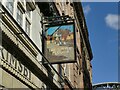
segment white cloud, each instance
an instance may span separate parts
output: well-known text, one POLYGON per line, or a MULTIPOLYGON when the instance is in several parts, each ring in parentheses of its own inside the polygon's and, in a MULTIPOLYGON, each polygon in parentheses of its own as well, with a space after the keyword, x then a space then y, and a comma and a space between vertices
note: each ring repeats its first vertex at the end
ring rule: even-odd
POLYGON ((109 14, 105 17, 105 21, 107 25, 108 26, 116 30, 118 30, 118 28, 120 29, 120 25, 117 25, 120 24, 120 23, 119 23, 118 23, 118 19, 120 19, 120 16, 119 16, 115 14, 109 14), (118 27, 118 26, 119 26, 119 27, 118 27))
POLYGON ((88 5, 84 7, 83 6, 83 10, 86 15, 91 11, 91 9, 89 5, 88 5))

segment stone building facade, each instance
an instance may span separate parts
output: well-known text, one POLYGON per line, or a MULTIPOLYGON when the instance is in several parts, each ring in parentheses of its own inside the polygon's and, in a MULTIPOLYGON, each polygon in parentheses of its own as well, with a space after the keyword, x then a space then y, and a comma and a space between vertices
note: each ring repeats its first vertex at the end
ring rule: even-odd
POLYGON ((90 61, 92 58, 91 50, 90 48, 87 30, 81 4, 79 3, 70 2, 70 1, 62 3, 57 1, 55 2, 35 2, 35 0, 30 0, 30 2, 27 2, 27 0, 1 0, 0 4, 0 88, 28 88, 32 89, 41 88, 45 89, 46 88, 50 90, 55 90, 55 89, 59 90, 61 88, 70 88, 71 90, 75 88, 90 88, 92 82, 91 81, 91 66, 90 61), (44 55, 43 50, 44 46, 43 41, 43 29, 44 27, 41 21, 44 16, 52 16, 54 15, 58 16, 57 15, 61 16, 64 15, 68 15, 75 19, 76 27, 76 38, 77 46, 76 50, 77 56, 77 62, 75 63, 61 64, 50 64, 44 55), (47 61, 49 63, 46 65, 45 66, 42 62, 43 59, 47 61), (77 9, 79 9, 79 14, 77 9))
POLYGON ((68 78, 72 85, 76 88, 90 88, 88 89, 92 88, 92 68, 91 61, 93 56, 92 55, 91 49, 89 41, 89 37, 86 24, 85 19, 83 12, 81 3, 77 2, 73 2, 70 0, 66 0, 63 2, 58 1, 60 0, 55 0, 56 3, 55 4, 58 10, 60 15, 62 16, 63 15, 68 15, 73 18, 74 18, 75 24, 76 36, 76 40, 77 46, 76 44, 77 48, 76 46, 77 52, 76 51, 77 55, 77 61, 76 63, 72 63, 64 64, 61 65, 64 69, 63 68, 65 76, 68 78))

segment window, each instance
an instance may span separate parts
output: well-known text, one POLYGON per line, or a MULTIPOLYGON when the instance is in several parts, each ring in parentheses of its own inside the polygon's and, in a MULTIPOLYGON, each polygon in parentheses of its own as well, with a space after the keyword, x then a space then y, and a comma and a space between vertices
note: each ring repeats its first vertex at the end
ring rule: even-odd
POLYGON ((31 10, 29 9, 31 9, 28 3, 26 4, 26 8, 27 12, 26 10, 28 16, 29 16, 30 19, 31 17, 31 10))
POLYGON ((28 15, 30 19, 31 17, 31 11, 27 11, 27 15, 28 15))
POLYGON ((23 18, 23 14, 20 8, 18 6, 17 8, 17 21, 20 26, 22 26, 23 18))
POLYGON ((30 37, 30 24, 28 20, 26 18, 26 26, 25 31, 30 37))
POLYGON ((8 0, 6 4, 6 6, 10 13, 13 14, 13 6, 14 4, 13 0, 8 0))

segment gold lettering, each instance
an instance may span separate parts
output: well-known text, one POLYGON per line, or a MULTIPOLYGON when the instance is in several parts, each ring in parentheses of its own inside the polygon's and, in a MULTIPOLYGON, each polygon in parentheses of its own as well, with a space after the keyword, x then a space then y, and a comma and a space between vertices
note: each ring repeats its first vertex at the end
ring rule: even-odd
POLYGON ((31 71, 29 69, 29 80, 31 80, 31 71))
POLYGON ((1 55, 2 59, 6 59, 4 58, 3 49, 3 48, 1 48, 0 51, 1 51, 1 55))
POLYGON ((10 60, 10 64, 15 68, 17 68, 17 62, 13 55, 11 55, 10 60))
POLYGON ((19 61, 13 56, 15 55, 13 55, 6 50, 7 49, 1 48, 0 49, 0 57, 5 60, 10 64, 11 64, 11 66, 21 73, 23 75, 29 79, 30 81, 31 79, 31 72, 28 68, 27 70, 27 67, 26 67, 19 61))
POLYGON ((8 58, 9 54, 10 53, 6 52, 6 59, 8 62, 8 58))
POLYGON ((2 57, 4 60, 8 60, 8 51, 7 51, 3 48, 1 48, 2 57))
POLYGON ((23 70, 21 62, 18 61, 18 65, 17 65, 19 73, 20 72, 22 72, 22 68, 23 70))
POLYGON ((24 65, 24 71, 23 76, 24 74, 27 78, 28 74, 28 71, 26 67, 24 65))

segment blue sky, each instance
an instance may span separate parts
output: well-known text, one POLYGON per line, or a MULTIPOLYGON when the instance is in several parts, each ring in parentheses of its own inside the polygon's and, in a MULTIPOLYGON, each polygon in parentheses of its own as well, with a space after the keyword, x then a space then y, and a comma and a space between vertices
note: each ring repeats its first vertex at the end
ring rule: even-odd
POLYGON ((88 29, 90 42, 93 54, 93 60, 91 61, 92 63, 93 84, 105 82, 117 82, 118 80, 118 3, 112 2, 113 3, 107 2, 85 2, 83 3, 82 3, 85 16, 88 29))
POLYGON ((60 26, 56 26, 48 28, 48 33, 49 35, 53 34, 56 30, 56 29, 60 28, 58 29, 64 29, 62 30, 69 29, 72 33, 73 31, 73 25, 64 25, 62 26, 58 27, 60 26))

